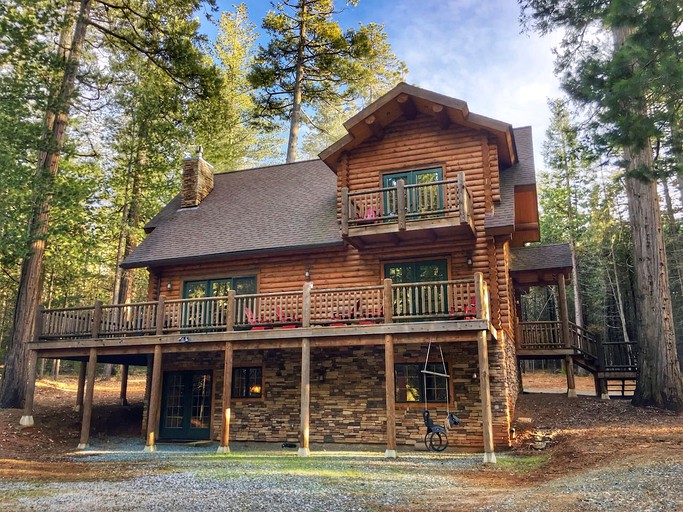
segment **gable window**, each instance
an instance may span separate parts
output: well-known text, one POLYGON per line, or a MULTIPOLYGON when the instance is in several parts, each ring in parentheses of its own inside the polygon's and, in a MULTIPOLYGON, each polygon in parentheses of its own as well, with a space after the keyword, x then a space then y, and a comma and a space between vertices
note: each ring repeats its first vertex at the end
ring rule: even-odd
POLYGON ((237 367, 233 369, 232 388, 231 395, 233 399, 244 398, 262 398, 262 367, 237 367))
MULTIPOLYGON (((426 396, 427 402, 445 403, 447 399, 447 392, 448 380, 444 377, 426 374, 420 372, 424 367, 423 363, 399 363, 395 365, 395 398, 396 402, 401 403, 424 402, 426 396)), ((426 369, 433 372, 444 373, 443 363, 428 363, 426 369)))
MULTIPOLYGON (((405 187, 407 221, 419 217, 424 219, 424 213, 431 212, 437 212, 443 209, 443 193, 442 186, 438 182, 443 181, 443 169, 439 167, 393 173, 383 175, 383 188, 395 188, 399 180, 403 180, 405 187)), ((395 191, 386 191, 384 201, 386 209, 385 215, 390 215, 397 212, 397 196, 395 191)))
MULTIPOLYGON (((198 299, 214 297, 227 297, 229 290, 235 290, 237 295, 256 293, 256 276, 242 276, 213 279, 186 281, 183 287, 183 299, 198 299)), ((187 328, 201 329, 205 331, 224 328, 227 321, 227 298, 215 301, 194 301, 182 303, 182 327, 187 328)))

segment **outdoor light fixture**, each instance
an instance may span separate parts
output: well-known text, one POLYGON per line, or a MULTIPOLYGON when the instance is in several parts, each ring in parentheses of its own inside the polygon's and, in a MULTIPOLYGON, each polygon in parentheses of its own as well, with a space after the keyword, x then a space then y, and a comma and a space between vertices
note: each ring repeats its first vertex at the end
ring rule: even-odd
POLYGON ((169 291, 173 290, 172 289, 172 283, 169 281, 167 284, 166 289, 169 291))
POLYGON ((472 375, 472 380, 475 381, 477 380, 478 376, 476 370, 472 375))
POLYGON ((310 275, 311 265, 309 264, 308 263, 305 267, 305 274, 304 272, 305 281, 308 282, 311 280, 311 273, 310 275))
POLYGON ((467 253, 466 256, 466 262, 469 267, 471 267, 473 266, 473 262, 472 255, 471 253, 467 253))
POLYGON ((320 367, 317 372, 318 376, 318 381, 320 382, 324 382, 325 380, 325 369, 324 367, 320 367))

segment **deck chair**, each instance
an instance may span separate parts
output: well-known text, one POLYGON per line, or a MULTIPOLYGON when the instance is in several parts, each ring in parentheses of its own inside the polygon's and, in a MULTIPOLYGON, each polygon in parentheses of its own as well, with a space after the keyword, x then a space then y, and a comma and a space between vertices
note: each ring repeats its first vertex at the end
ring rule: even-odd
POLYGON ((251 311, 248 307, 245 306, 244 311, 247 322, 252 326, 250 330, 264 330, 267 328, 264 326, 259 326, 253 324, 260 323, 256 317, 255 313, 251 311))

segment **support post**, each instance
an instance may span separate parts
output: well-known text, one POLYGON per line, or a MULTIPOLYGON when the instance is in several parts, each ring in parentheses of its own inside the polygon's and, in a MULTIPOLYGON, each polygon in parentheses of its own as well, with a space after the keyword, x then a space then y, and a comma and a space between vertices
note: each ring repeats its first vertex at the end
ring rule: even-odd
POLYGON ((231 392, 233 364, 233 346, 232 342, 226 342, 224 358, 224 370, 222 396, 222 420, 220 444, 216 453, 223 454, 230 453, 229 442, 230 421, 231 411, 231 392))
POLYGON ((313 282, 307 282, 303 284, 302 297, 302 327, 306 328, 310 327, 311 317, 311 310, 312 306, 311 301, 311 290, 313 286, 313 282))
POLYGON ((398 219, 398 230, 406 230, 406 203, 405 184, 403 180, 399 179, 397 183, 397 190, 396 188, 397 198, 396 203, 398 219))
POLYGON ((341 190, 341 224, 342 236, 348 236, 349 232, 349 201, 348 197, 349 191, 348 187, 343 187, 341 190))
MULTIPOLYGON (((565 281, 564 275, 560 273, 558 276, 557 286, 558 286, 559 311, 563 343, 566 348, 572 348, 573 346, 570 332, 565 281)), ((565 357, 565 366, 567 382, 567 396, 570 398, 576 398, 576 394, 574 372, 573 357, 570 355, 565 357)))
POLYGON ((226 327, 226 331, 234 331, 236 308, 235 310, 236 296, 236 290, 229 290, 228 293, 227 306, 226 327))
POLYGON ((91 331, 91 337, 95 339, 99 337, 100 328, 102 317, 102 305, 103 305, 102 301, 96 301, 94 308, 92 328, 91 331))
POLYGON ((120 400, 120 405, 126 406, 128 405, 127 398, 127 388, 129 372, 129 367, 126 363, 121 366, 121 377, 120 400))
POLYGON ((301 411, 298 455, 302 457, 306 457, 310 455, 309 439, 310 421, 310 338, 302 338, 302 354, 301 377, 301 411))
POLYGON ((165 302, 166 298, 164 295, 160 295, 157 305, 156 322, 156 335, 163 335, 164 328, 165 314, 165 302))
POLYGON ((565 356, 565 365, 567 385, 568 390, 567 395, 568 398, 576 398, 577 396, 575 385, 574 365, 572 356, 565 356))
POLYGON ((150 399, 148 411, 148 418, 145 452, 156 452, 156 436, 158 425, 157 417, 160 409, 162 364, 162 352, 161 345, 155 345, 154 352, 152 378, 150 389, 150 399))
POLYGON ((81 361, 80 365, 77 392, 76 403, 74 407, 74 411, 79 412, 83 411, 84 396, 86 379, 87 361, 81 361))
POLYGON ((467 222, 468 218, 468 213, 467 208, 465 176, 464 172, 459 172, 457 178, 457 187, 458 203, 460 218, 460 223, 463 224, 467 222))
POLYGON ((387 446, 385 452, 385 458, 397 458, 396 445, 396 429, 395 406, 395 386, 394 363, 394 344, 393 335, 389 334, 385 334, 384 338, 385 360, 385 388, 387 420, 387 446))
POLYGON ((482 409, 482 422, 484 446, 484 452, 483 463, 496 463, 496 457, 494 452, 492 418, 490 391, 488 354, 487 341, 487 330, 479 331, 477 336, 478 344, 479 369, 480 379, 480 390, 482 409))
POLYGON ((87 369, 87 380, 85 392, 85 398, 83 406, 83 411, 81 431, 80 441, 77 449, 82 450, 88 448, 92 411, 97 359, 97 349, 93 347, 90 349, 89 358, 87 369))
POLYGON ((603 378, 599 378, 600 394, 600 398, 604 400, 608 400, 610 399, 607 379, 603 378))
POLYGON ((29 359, 27 371, 27 378, 25 386, 25 401, 23 414, 19 422, 21 426, 30 427, 34 425, 33 412, 36 379, 37 373, 37 364, 38 354, 36 350, 30 350, 29 355, 29 359))
POLYGON ((393 323, 393 303, 392 280, 389 278, 385 278, 383 284, 384 284, 383 293, 383 309, 384 323, 389 324, 393 323))

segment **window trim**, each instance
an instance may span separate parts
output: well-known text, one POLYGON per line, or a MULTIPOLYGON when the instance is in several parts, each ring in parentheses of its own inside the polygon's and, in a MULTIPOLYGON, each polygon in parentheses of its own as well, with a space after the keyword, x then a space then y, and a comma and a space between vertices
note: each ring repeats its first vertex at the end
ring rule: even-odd
POLYGON ((231 401, 263 401, 265 397, 264 388, 264 373, 263 366, 255 365, 250 366, 236 366, 232 368, 231 391, 231 401), (247 389, 249 385, 248 375, 250 370, 259 370, 261 374, 260 384, 261 388, 260 396, 257 397, 253 396, 237 396, 235 393, 235 381, 236 383, 235 375, 237 371, 247 371, 247 389))
MULTIPOLYGON (((424 379, 421 372, 424 367, 424 362, 406 361, 394 362, 394 393, 395 405, 405 407, 420 405, 424 406, 424 379), (398 399, 398 390, 397 366, 416 366, 418 371, 419 381, 419 400, 415 401, 402 401, 398 399)), ((428 400, 428 406, 451 406, 455 404, 453 393, 453 377, 449 372, 449 364, 446 360, 446 373, 452 376, 450 379, 443 377, 433 377, 439 379, 443 379, 447 382, 445 388, 448 392, 449 402, 444 401, 428 400)), ((439 365, 438 371, 441 372, 443 369, 441 361, 429 361, 427 365, 439 365)))

